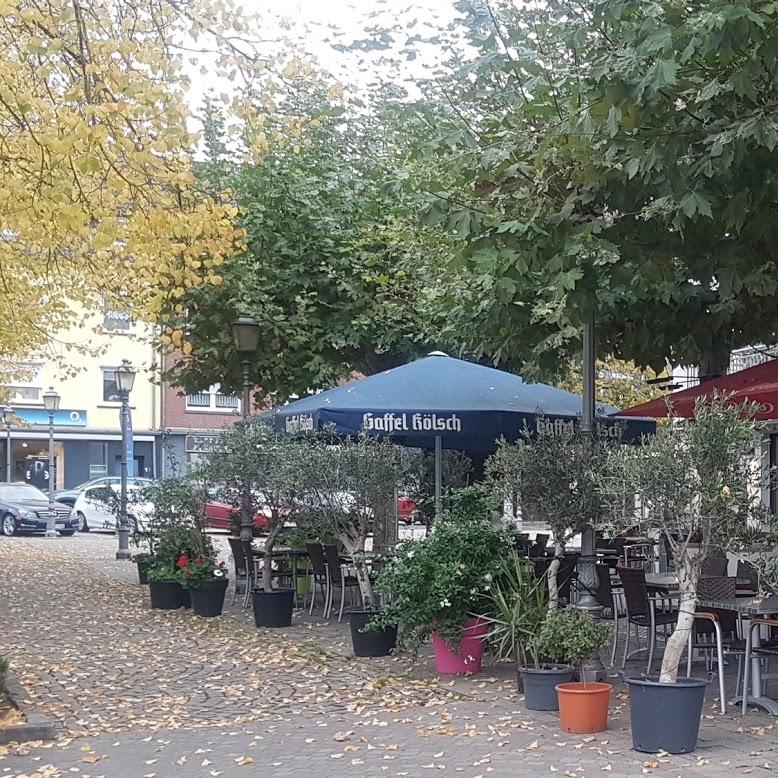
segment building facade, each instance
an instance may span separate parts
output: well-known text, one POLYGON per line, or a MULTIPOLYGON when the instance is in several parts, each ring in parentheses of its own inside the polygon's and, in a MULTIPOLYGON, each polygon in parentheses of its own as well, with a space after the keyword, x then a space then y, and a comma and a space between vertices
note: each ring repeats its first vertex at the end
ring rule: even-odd
POLYGON ((60 406, 54 417, 55 484, 58 489, 71 487, 102 475, 119 475, 121 460, 120 398, 113 371, 126 359, 138 370, 129 400, 132 420, 134 448, 130 472, 140 476, 156 477, 158 473, 156 441, 160 433, 160 388, 158 378, 158 366, 151 329, 117 313, 108 312, 88 319, 80 329, 58 335, 58 349, 45 356, 35 356, 15 367, 23 371, 23 376, 5 387, 5 398, 3 447, 4 481, 10 469, 11 480, 27 481, 45 489, 48 484, 48 414, 43 405, 43 393, 51 386, 60 396, 60 406))
MULTIPOLYGON (((161 464, 161 476, 183 475, 205 453, 211 450, 215 438, 221 429, 233 424, 241 418, 241 401, 237 396, 222 393, 218 385, 211 386, 199 392, 189 394, 178 387, 163 382, 161 396, 161 412, 162 430, 158 440, 159 449, 158 458, 161 464)), ((173 366, 175 355, 168 353, 162 357, 164 371, 173 366)))

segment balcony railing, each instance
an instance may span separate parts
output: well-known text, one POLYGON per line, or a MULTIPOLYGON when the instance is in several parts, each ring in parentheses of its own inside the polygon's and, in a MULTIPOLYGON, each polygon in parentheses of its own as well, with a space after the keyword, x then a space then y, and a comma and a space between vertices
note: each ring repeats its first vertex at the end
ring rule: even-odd
POLYGON ((200 392, 202 393, 187 394, 186 399, 186 403, 187 407, 208 408, 210 407, 210 394, 206 392, 200 392))

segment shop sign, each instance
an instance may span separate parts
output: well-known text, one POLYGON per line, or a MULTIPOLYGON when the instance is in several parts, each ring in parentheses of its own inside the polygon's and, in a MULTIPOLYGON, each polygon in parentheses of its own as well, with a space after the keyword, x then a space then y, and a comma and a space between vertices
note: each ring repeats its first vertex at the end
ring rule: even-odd
POLYGON ((209 453, 213 451, 218 439, 218 435, 199 435, 191 434, 185 436, 185 451, 188 453, 209 453))
MULTIPOLYGON (((87 427, 87 410, 58 409, 54 414, 53 422, 56 427, 87 427)), ((44 408, 13 407, 14 415, 27 424, 33 425, 48 426, 49 422, 49 412, 44 408)))

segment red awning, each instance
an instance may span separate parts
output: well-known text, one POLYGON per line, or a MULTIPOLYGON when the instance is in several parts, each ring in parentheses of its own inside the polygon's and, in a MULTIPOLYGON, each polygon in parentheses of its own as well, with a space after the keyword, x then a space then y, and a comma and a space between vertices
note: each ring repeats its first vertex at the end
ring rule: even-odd
MULTIPOLYGON (((716 390, 733 395, 733 400, 739 404, 745 401, 758 402, 762 407, 756 418, 764 421, 778 419, 778 358, 759 365, 739 371, 669 395, 668 399, 672 402, 672 415, 689 418, 694 416, 695 401, 699 397, 711 394, 716 390)), ((668 415, 667 398, 660 398, 619 412, 618 416, 663 417, 668 415)))

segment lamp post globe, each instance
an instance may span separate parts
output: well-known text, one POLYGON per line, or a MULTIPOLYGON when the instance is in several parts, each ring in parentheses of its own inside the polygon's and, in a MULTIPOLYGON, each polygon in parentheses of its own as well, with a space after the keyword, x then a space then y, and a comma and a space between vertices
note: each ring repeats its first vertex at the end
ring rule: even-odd
POLYGON ((120 498, 118 525, 118 537, 119 543, 116 555, 116 560, 131 560, 131 555, 129 549, 129 526, 127 508, 128 445, 129 395, 133 388, 137 371, 126 358, 115 371, 115 380, 121 399, 120 421, 121 433, 121 445, 120 498))
POLYGON ((48 414, 49 443, 48 450, 48 507, 47 526, 45 535, 49 538, 56 537, 54 502, 55 479, 54 468, 54 420, 56 411, 59 409, 60 401, 60 396, 51 386, 42 396, 45 409, 48 414))

